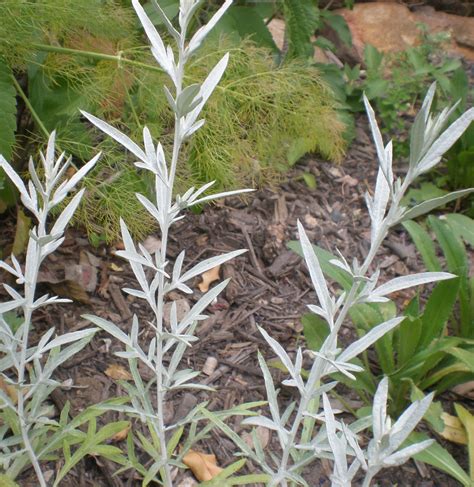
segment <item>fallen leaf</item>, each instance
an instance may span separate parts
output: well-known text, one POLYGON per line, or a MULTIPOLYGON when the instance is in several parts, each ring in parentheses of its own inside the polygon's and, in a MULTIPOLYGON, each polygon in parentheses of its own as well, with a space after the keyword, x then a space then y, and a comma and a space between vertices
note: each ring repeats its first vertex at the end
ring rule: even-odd
POLYGON ((220 279, 219 273, 220 269, 220 265, 217 266, 212 268, 202 274, 201 279, 202 277, 202 281, 198 286, 200 291, 203 292, 207 292, 209 289, 210 284, 215 281, 220 279))
POLYGON ((5 381, 1 375, 0 376, 0 389, 4 391, 10 398, 14 405, 15 404, 17 403, 17 393, 16 389, 13 385, 9 384, 5 381))
POLYGON ((129 421, 128 424, 125 428, 114 435, 112 436, 111 441, 114 442, 120 442, 126 439, 130 430, 131 426, 131 424, 129 421))
POLYGON ((469 381, 462 384, 460 384, 452 388, 452 391, 461 396, 465 397, 469 399, 474 399, 474 381, 469 381))
POLYGON ((215 454, 206 454, 196 451, 190 450, 183 458, 183 463, 188 466, 199 481, 206 481, 211 480, 219 474, 223 469, 217 466, 215 454))
POLYGON ((22 209, 18 208, 17 215, 17 220, 15 236, 12 249, 12 253, 17 256, 23 253, 26 248, 27 243, 29 239, 29 231, 31 224, 31 218, 26 216, 22 209))
POLYGON ((112 379, 117 380, 132 380, 132 377, 129 371, 124 368, 123 366, 116 364, 112 364, 105 370, 105 374, 112 379))
POLYGON ((123 268, 112 262, 110 265, 110 269, 115 272, 122 272, 123 270, 123 268))
POLYGON ((465 445, 467 444, 467 440, 466 431, 460 419, 445 412, 441 413, 441 417, 445 425, 443 430, 440 434, 443 438, 454 443, 465 445))

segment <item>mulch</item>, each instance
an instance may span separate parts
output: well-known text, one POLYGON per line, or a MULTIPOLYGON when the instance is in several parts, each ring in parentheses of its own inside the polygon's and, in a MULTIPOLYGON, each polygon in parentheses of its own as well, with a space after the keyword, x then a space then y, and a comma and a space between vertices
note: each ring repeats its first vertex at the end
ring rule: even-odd
MULTIPOLYGON (((198 402, 209 401, 208 408, 214 410, 229 408, 245 402, 265 400, 265 388, 256 357, 259 350, 268 358, 273 357, 256 326, 261 326, 291 352, 303 341, 301 317, 307 310, 306 305, 317 301, 307 271, 299 257, 287 248, 287 242, 296 239, 296 223, 298 219, 303 223, 312 242, 333 252, 338 248, 345 256, 361 258, 367 251, 369 240, 369 221, 364 202, 364 194, 375 183, 376 158, 364 119, 359 119, 355 142, 341 165, 335 165, 312 156, 301 161, 280 185, 259 190, 243 200, 232 198, 205 208, 201 214, 192 214, 176 224, 172 232, 169 255, 172 261, 183 248, 187 249, 186 265, 208 257, 240 248, 248 248, 247 253, 222 267, 221 278, 233 278, 225 291, 207 311, 209 318, 200 324, 197 332, 199 340, 186 355, 187 366, 201 371, 209 357, 215 358, 216 368, 199 377, 202 382, 215 388, 216 392, 178 393, 170 396, 166 408, 166 422, 182 417, 198 402), (317 187, 311 190, 301 178, 306 171, 316 176, 317 187)), ((63 332, 77 330, 90 325, 81 315, 92 313, 115 322, 125 331, 129 330, 132 314, 138 314, 144 330, 141 338, 145 344, 153 336, 144 323, 151 318, 142 302, 123 293, 121 287, 134 287, 134 277, 126 262, 114 256, 115 247, 92 248, 81 230, 75 229, 69 232, 65 243, 46 265, 43 287, 48 291, 76 295, 82 302, 61 306, 51 306, 36 314, 35 331, 40 334, 53 325, 63 332)), ((52 399, 58 409, 69 400, 73 416, 89 405, 125 394, 119 384, 104 372, 113 364, 127 364, 112 354, 121 349, 118 342, 99 332, 89 346, 59 369, 57 378, 75 386, 55 391, 52 399)), ((385 279, 422 269, 414 247, 403 229, 396 228, 381 249, 378 261, 385 279)), ((120 487, 142 485, 130 471, 114 477, 115 466, 98 458, 87 458, 61 484, 65 486, 105 486, 120 487)), ((377 481, 380 486, 457 486, 456 481, 426 465, 411 461, 401 467, 384 471, 377 481)), ((215 453, 222 467, 236 460, 234 445, 217 430, 198 446, 204 452, 215 453)), ((329 463, 323 462, 307 472, 311 485, 328 486, 329 463)), ((349 323, 342 330, 342 342, 349 343, 355 334, 349 323)), ((1 240, 9 241, 14 228, 13 221, 6 224, 1 240)), ((108 412, 99 419, 102 424, 118 419, 118 413, 108 412)), ((36 485, 27 470, 20 483, 24 487, 36 485)), ((465 464, 465 450, 450 447, 459 461, 465 464)), ((197 280, 193 287, 196 291, 182 306, 192 304, 198 297, 197 280)), ((243 432, 239 419, 231 419, 230 424, 239 434, 243 432)), ((282 401, 292 401, 292 391, 282 388, 282 401)), ((357 404, 357 397, 343 389, 347 400, 357 404)), ((149 242, 157 245, 158 233, 149 242)), ((249 463, 246 468, 251 472, 257 469, 249 463)), ((183 296, 175 294, 171 299, 182 300, 183 296)), ((176 478, 176 485, 188 473, 176 478)), ((134 422, 133 429, 142 427, 134 422)))

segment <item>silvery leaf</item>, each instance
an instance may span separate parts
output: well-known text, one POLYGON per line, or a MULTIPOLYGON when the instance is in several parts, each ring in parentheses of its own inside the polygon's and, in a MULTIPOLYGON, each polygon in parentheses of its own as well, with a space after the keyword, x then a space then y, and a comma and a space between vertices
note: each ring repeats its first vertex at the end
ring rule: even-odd
POLYGON ((255 191, 254 189, 242 189, 240 190, 235 190, 223 192, 206 196, 193 201, 187 205, 189 207, 209 201, 210 201, 221 198, 232 196, 255 191))
POLYGON ((195 108, 202 100, 198 95, 200 91, 200 84, 193 84, 186 87, 179 95, 176 101, 177 112, 180 116, 184 116, 195 108))
POLYGON ((390 446, 394 451, 406 440, 411 432, 421 420, 431 404, 434 394, 432 393, 425 396, 422 400, 416 401, 410 405, 398 419, 392 427, 390 433, 390 441, 389 439, 390 446))
POLYGON ((45 345, 42 351, 44 352, 56 347, 57 347, 73 342, 75 342, 87 337, 90 337, 96 333, 98 329, 84 329, 86 330, 81 330, 64 334, 57 337, 45 345))
POLYGON ((146 33, 146 34, 152 45, 152 52, 155 58, 162 68, 174 79, 174 71, 161 37, 138 0, 132 0, 132 4, 146 33))
POLYGON ((413 168, 423 155, 425 132, 430 111, 436 88, 436 82, 431 84, 431 85, 424 99, 421 109, 416 116, 410 132, 410 166, 413 168))
POLYGON ((452 274, 444 272, 425 272, 398 277, 391 280, 375 289, 370 293, 370 297, 382 297, 392 293, 398 291, 412 287, 434 282, 455 278, 456 276, 452 274))
MULTIPOLYGON (((65 194, 69 193, 88 172, 94 167, 98 160, 102 156, 100 152, 85 164, 76 172, 74 174, 70 179, 66 181, 66 183, 62 189, 61 193, 65 194)), ((56 199, 61 197, 55 193, 53 197, 53 205, 56 199)))
POLYGON ((185 282, 192 278, 202 274, 207 271, 218 266, 247 252, 247 249, 241 249, 224 254, 213 257, 200 262, 191 269, 185 272, 179 279, 180 282, 185 282))
POLYGON ((181 333, 186 326, 192 323, 199 318, 203 318, 200 315, 207 307, 225 288, 229 282, 229 279, 226 279, 211 289, 201 297, 198 301, 184 317, 181 321, 179 329, 181 333))
POLYGON ((185 131, 187 131, 194 123, 197 119, 202 109, 212 93, 219 82, 228 64, 229 55, 227 52, 211 71, 201 86, 199 93, 199 97, 202 99, 199 105, 185 117, 185 131))
POLYGON ((170 20, 162 9, 159 4, 156 0, 152 0, 152 4, 159 14, 163 22, 171 36, 173 36, 176 41, 179 42, 181 36, 180 36, 179 32, 175 29, 170 20))
POLYGON ((147 158, 146 155, 141 148, 128 137, 124 134, 112 126, 98 118, 86 112, 81 110, 82 115, 90 121, 95 126, 118 142, 137 157, 144 162, 147 162, 147 158))
POLYGON ((473 192, 474 188, 470 188, 449 193, 440 197, 435 198, 427 200, 403 212, 401 216, 394 224, 400 223, 404 221, 414 219, 425 214, 438 207, 443 206, 452 201, 465 196, 473 192))
POLYGON ((387 321, 371 329, 368 333, 345 349, 337 358, 338 362, 347 362, 354 358, 369 347, 382 336, 394 328, 405 319, 402 317, 398 317, 387 321))
POLYGON ((14 184, 20 193, 22 197, 22 201, 24 201, 25 206, 29 209, 33 208, 34 210, 34 205, 30 198, 29 194, 26 187, 21 179, 12 167, 1 154, 0 157, 0 168, 2 168, 10 179, 14 184))
POLYGON ((332 328, 332 318, 331 301, 325 278, 318 259, 302 225, 300 221, 297 222, 299 236, 302 249, 311 278, 312 283, 314 287, 320 303, 321 308, 325 311, 325 317, 328 321, 331 328, 332 328))
POLYGON ((385 216, 390 194, 390 188, 381 166, 380 167, 378 172, 374 196, 371 204, 370 213, 372 222, 371 235, 371 243, 375 242, 383 222, 385 216))
POLYGON ((388 378, 384 377, 378 386, 373 400, 372 415, 372 422, 373 438, 376 443, 380 442, 385 432, 385 426, 387 415, 388 387, 388 378))
POLYGON ((290 375, 294 376, 295 374, 294 370, 294 366, 290 358, 286 352, 280 344, 274 339, 262 328, 258 327, 259 331, 275 353, 281 361, 290 375))
POLYGON ((433 144, 416 167, 416 174, 419 175, 431 169, 438 164, 442 157, 454 144, 474 120, 474 108, 471 108, 462 115, 445 130, 433 144))
POLYGON ((372 108, 368 99, 364 92, 363 97, 364 103, 370 126, 373 138, 375 144, 380 166, 388 184, 392 185, 393 177, 391 171, 391 167, 389 167, 389 162, 386 158, 386 152, 381 133, 376 120, 374 111, 372 108))
POLYGON ((247 418, 242 421, 241 424, 256 426, 261 426, 268 429, 276 431, 280 431, 281 427, 273 422, 272 420, 266 417, 262 416, 254 416, 247 418))
POLYGON ((64 232, 65 228, 71 219, 75 212, 79 204, 84 193, 85 189, 81 189, 72 199, 61 213, 55 222, 51 230, 51 234, 61 234, 64 232))
POLYGON ((81 317, 90 321, 97 326, 102 329, 106 332, 114 337, 121 342, 128 346, 131 346, 130 338, 119 328, 113 323, 109 321, 94 315, 85 314, 81 317))
POLYGON ((397 466, 401 465, 418 453, 424 450, 433 444, 436 441, 432 439, 429 439, 409 446, 383 459, 384 466, 391 467, 397 466))
POLYGON ((188 51, 189 55, 193 53, 200 45, 204 39, 217 23, 231 5, 234 0, 225 0, 224 4, 220 8, 208 22, 200 28, 199 28, 190 41, 188 47, 188 51))

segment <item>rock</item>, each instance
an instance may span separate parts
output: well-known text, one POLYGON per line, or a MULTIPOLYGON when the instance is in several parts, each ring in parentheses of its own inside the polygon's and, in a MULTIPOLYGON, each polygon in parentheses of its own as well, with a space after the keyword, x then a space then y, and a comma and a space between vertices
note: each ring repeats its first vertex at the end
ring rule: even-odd
POLYGON ((426 24, 430 33, 445 32, 451 32, 454 41, 447 48, 447 52, 456 55, 464 56, 467 60, 474 60, 474 17, 463 17, 436 11, 431 7, 424 7, 412 12, 404 5, 398 3, 380 2, 356 4, 352 10, 346 9, 339 9, 334 11, 344 17, 351 31, 354 49, 359 62, 362 62, 365 44, 370 44, 383 52, 398 52, 417 45, 420 43, 418 24, 422 23, 426 24))

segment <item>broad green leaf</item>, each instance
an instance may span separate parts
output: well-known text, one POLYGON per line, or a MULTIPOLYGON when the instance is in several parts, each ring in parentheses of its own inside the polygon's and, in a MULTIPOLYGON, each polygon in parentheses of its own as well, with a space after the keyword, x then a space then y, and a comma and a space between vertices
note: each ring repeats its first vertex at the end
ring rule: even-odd
POLYGON ((303 327, 303 332, 307 345, 310 350, 318 351, 321 347, 327 337, 329 333, 329 327, 326 321, 319 316, 312 313, 307 314, 303 315, 301 320, 303 327))
POLYGON ((410 235, 420 253, 426 267, 429 271, 436 272, 441 271, 441 266, 439 260, 436 255, 435 247, 432 239, 426 230, 419 224, 413 221, 409 220, 401 223, 410 235))
MULTIPOLYGON (((471 480, 467 474, 447 450, 442 447, 439 443, 435 443, 413 457, 417 460, 422 461, 446 473, 460 482, 463 486, 468 487, 472 486, 471 480)), ((426 434, 413 432, 410 436, 406 443, 413 444, 428 439, 426 434)))
POLYGON ((459 275, 461 280, 459 294, 460 300, 461 322, 459 328, 461 335, 467 337, 474 336, 474 330, 472 326, 472 313, 470 292, 470 288, 468 278, 469 266, 468 259, 463 242, 452 231, 447 223, 436 217, 430 216, 428 220, 436 235, 445 256, 448 268, 453 273, 459 275))
POLYGON ((422 322, 420 318, 411 319, 407 317, 399 326, 395 333, 397 350, 397 363, 398 367, 401 367, 407 363, 409 359, 413 357, 418 347, 419 342, 422 335, 422 322))
POLYGON ((474 221, 473 219, 461 214, 452 214, 442 215, 441 220, 446 220, 448 224, 458 237, 461 238, 472 247, 474 247, 474 221))
POLYGON ((461 279, 457 278, 438 283, 432 292, 425 306, 424 312, 421 318, 422 322, 422 334, 419 347, 420 350, 429 345, 432 341, 441 337, 445 330, 457 299, 461 279))

